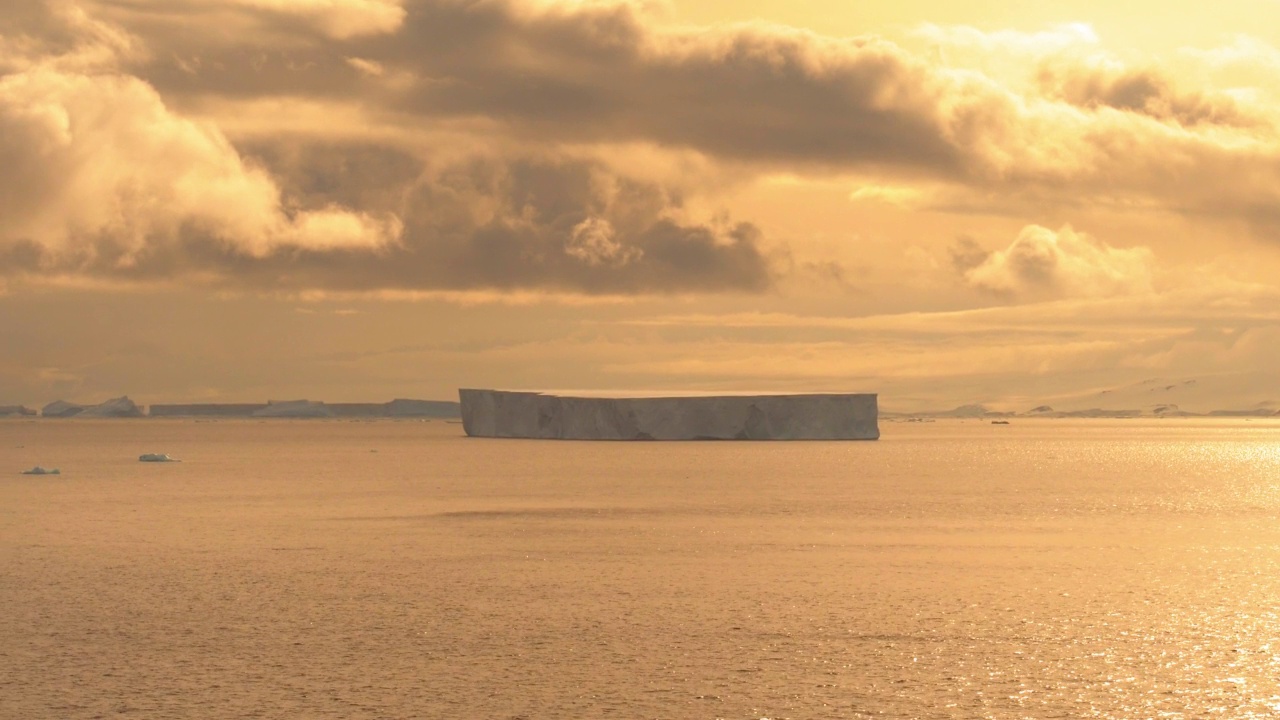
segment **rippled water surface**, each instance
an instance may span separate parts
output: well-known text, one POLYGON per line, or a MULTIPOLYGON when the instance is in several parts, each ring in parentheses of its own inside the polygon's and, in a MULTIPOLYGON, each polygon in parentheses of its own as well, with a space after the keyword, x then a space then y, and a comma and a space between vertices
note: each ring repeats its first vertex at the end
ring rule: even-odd
POLYGON ((0 420, 0 718, 599 718, 819 718, 1278 717, 1280 706, 1280 424, 1260 421, 1058 421, 882 423, 882 441, 845 443, 588 443, 467 439, 457 425, 438 422, 0 420), (168 452, 182 463, 139 464, 143 452, 168 452), (34 464, 62 467, 60 477, 18 475, 34 464))

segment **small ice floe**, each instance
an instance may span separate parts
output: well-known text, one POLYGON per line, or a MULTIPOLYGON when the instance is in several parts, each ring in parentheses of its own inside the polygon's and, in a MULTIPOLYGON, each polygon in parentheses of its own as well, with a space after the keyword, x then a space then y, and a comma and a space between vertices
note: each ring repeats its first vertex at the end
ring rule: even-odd
POLYGON ((139 456, 139 462, 151 462, 155 463, 166 462, 179 462, 179 461, 164 453, 146 453, 139 456))
POLYGON ((27 475, 60 475, 60 469, 56 468, 45 468, 41 466, 36 466, 30 469, 22 471, 22 474, 27 475))

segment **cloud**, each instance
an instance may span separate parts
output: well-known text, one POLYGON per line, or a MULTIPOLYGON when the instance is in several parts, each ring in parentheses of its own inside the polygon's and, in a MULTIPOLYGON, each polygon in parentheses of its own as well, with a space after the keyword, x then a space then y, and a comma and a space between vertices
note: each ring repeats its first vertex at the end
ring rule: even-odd
POLYGON ((1189 47, 1181 48, 1181 54, 1211 69, 1241 71, 1255 81, 1259 81, 1260 77, 1275 80, 1280 71, 1280 49, 1262 40, 1248 35, 1241 34, 1234 37, 1230 44, 1208 49, 1189 47))
POLYGON ((1145 245, 1184 263, 1216 253, 1259 280, 1278 262, 1264 251, 1226 248, 1239 233, 1205 232, 1206 223, 1246 223, 1260 236, 1280 238, 1280 135, 1268 94, 1280 87, 1276 48, 1254 40, 1165 62, 1129 51, 1112 57, 1090 27, 1062 26, 1035 33, 942 28, 907 39, 839 38, 762 23, 696 28, 663 24, 638 3, 501 0, 327 1, 241 0, 11 0, 0 17, 0 284, 8 325, 25 322, 48 352, 20 364, 77 373, 97 389, 186 369, 250 391, 309 376, 349 379, 379 366, 315 365, 313 348, 299 350, 265 377, 239 360, 267 335, 352 308, 397 321, 315 325, 325 351, 398 346, 397 327, 432 327, 431 345, 451 349, 406 355, 385 388, 420 381, 424 364, 443 369, 438 378, 518 378, 524 382, 822 389, 852 385, 931 397, 1092 386, 1105 374, 1214 366, 1203 347, 1221 355, 1223 368, 1262 361, 1274 336, 1276 292, 1205 286, 1214 274, 1190 271, 1175 283, 1145 245), (119 375, 63 362, 79 346, 131 348, 140 338, 96 336, 81 309, 105 298, 130 305, 115 316, 194 335, 119 375), (261 328, 263 337, 205 333, 218 325, 261 328), (157 295, 103 291, 121 285, 185 289, 157 295), (1061 225, 1069 220, 1125 244, 1119 248, 1061 225), (206 310, 208 287, 240 313, 206 310), (260 322, 264 307, 287 304, 288 318, 260 322), (949 256, 933 239, 964 234, 949 256), (644 316, 658 306, 673 316, 697 310, 698 319, 644 316), (1230 325, 1240 352, 1222 355, 1230 325), (746 292, 762 315, 741 314, 746 292), (59 292, 23 292, 37 282, 59 292), (168 306, 185 291, 185 311, 168 306), (292 312, 301 300, 316 316, 292 312))
POLYGON ((144 83, 128 76, 75 74, 41 67, 0 77, 0 163, 6 170, 0 177, 0 249, 29 256, 38 270, 54 271, 136 265, 160 246, 175 244, 191 233, 207 236, 234 252, 258 257, 282 248, 384 248, 395 241, 399 223, 394 217, 378 218, 334 207, 290 210, 282 206, 278 188, 266 173, 245 163, 216 128, 183 119, 168 111, 160 97, 144 83))
POLYGON ((566 253, 590 265, 614 264, 623 265, 643 257, 643 251, 639 248, 623 246, 616 238, 615 231, 610 221, 590 216, 574 227, 566 244, 566 253))
POLYGON ((358 99, 426 120, 470 120, 528 141, 652 143, 756 161, 838 166, 854 162, 945 168, 955 163, 956 148, 946 139, 946 119, 937 112, 947 82, 891 42, 873 38, 841 40, 766 25, 695 31, 661 30, 630 3, 522 3, 506 0, 478 3, 426 0, 407 6, 403 25, 392 35, 333 42, 312 39, 300 25, 292 34, 279 25, 229 38, 218 32, 173 43, 174 28, 187 25, 197 8, 184 0, 146 4, 146 14, 112 5, 112 17, 142 31, 156 48, 156 61, 136 69, 165 95, 258 98, 284 95, 358 99), (389 89, 372 70, 387 76, 414 78, 389 89))
POLYGON ((539 288, 595 294, 740 291, 759 292, 771 287, 775 273, 759 230, 750 224, 700 222, 685 216, 683 198, 656 184, 617 175, 602 164, 565 157, 534 156, 496 159, 479 158, 423 171, 402 201, 404 222, 403 247, 384 256, 347 254, 324 257, 309 255, 273 258, 260 269, 317 287, 335 290, 495 289, 512 290, 539 288))
POLYGON ((952 267, 962 275, 986 262, 991 253, 983 249, 972 237, 965 236, 958 239, 949 250, 952 267))
POLYGON ((972 242, 963 242, 953 253, 954 263, 963 269, 963 279, 972 286, 990 292, 1023 296, 1092 297, 1151 292, 1153 254, 1146 248, 1118 249, 1066 226, 1056 231, 1034 225, 1025 227, 1007 248, 989 253, 979 261, 972 242))
POLYGON ((379 63, 359 58, 349 58, 346 59, 348 64, 365 74, 375 77, 382 77, 385 73, 385 68, 379 63))
POLYGON ((901 207, 910 208, 924 204, 927 193, 918 187, 908 186, 892 186, 870 184, 862 186, 850 193, 849 199, 854 202, 879 203, 901 207))
POLYGON ((17 71, 39 64, 63 70, 80 71, 112 69, 124 62, 143 62, 147 57, 144 41, 122 27, 93 16, 73 0, 9 0, 0 16, 0 72, 17 71))
POLYGON ((406 14, 398 0, 229 0, 231 4, 302 18, 330 37, 341 40, 366 35, 378 35, 393 32, 399 28, 406 14))
POLYGON ((1083 108, 1093 109, 1106 108, 1143 114, 1160 120, 1176 122, 1184 126, 1207 124, 1249 126, 1261 126, 1265 121, 1261 114, 1248 114, 1233 95, 1220 92, 1185 92, 1177 90, 1171 78, 1155 68, 1133 68, 1103 58, 1090 61, 1047 62, 1039 69, 1037 78, 1042 92, 1049 96, 1083 108))
MULTIPOLYGON (((130 97, 151 110, 125 112, 126 125, 84 130, 57 122, 69 115, 55 112, 0 115, 0 125, 14 144, 0 146, 0 159, 12 159, 26 181, 14 185, 0 228, 6 269, 33 277, 52 274, 132 282, 192 278, 221 285, 272 291, 377 292, 387 290, 545 289, 593 294, 762 291, 772 286, 775 272, 758 229, 748 223, 701 223, 685 217, 682 198, 653 183, 621 177, 602 164, 562 157, 475 158, 434 169, 409 156, 378 148, 299 147, 258 157, 264 166, 249 165, 212 130, 168 116, 138 81, 114 78, 102 89, 116 113, 128 110, 130 97), (367 210, 359 213, 340 209, 353 204, 367 210)), ((80 87, 77 102, 92 96, 80 87)), ((108 82, 79 77, 75 83, 108 82)))
MULTIPOLYGON (((1087 25, 1066 25, 1040 33, 984 32, 969 28, 926 28, 925 36, 987 56, 1014 54, 1024 83, 973 68, 955 67, 881 37, 837 38, 761 23, 693 29, 661 26, 637 4, 426 0, 407 5, 397 30, 373 37, 319 38, 305 23, 284 18, 244 34, 173 37, 199 8, 187 0, 109 7, 112 18, 146 37, 154 60, 135 66, 137 74, 183 104, 218 101, 227 119, 285 97, 325 104, 359 103, 367 112, 358 128, 387 127, 407 136, 450 128, 476 146, 498 142, 514 147, 642 145, 705 156, 738 176, 778 172, 874 176, 881 187, 907 187, 922 180, 950 188, 944 209, 982 208, 1017 216, 1030 205, 1103 205, 1229 220, 1248 217, 1257 233, 1270 238, 1280 227, 1267 209, 1280 204, 1280 141, 1267 113, 1244 93, 1212 88, 1181 88, 1165 70, 1123 64, 1098 49, 1099 39, 1087 25)), ((310 132, 352 132, 356 125, 320 120, 310 132)), ((870 196, 900 201, 908 194, 880 194, 870 196)))
POLYGON ((0 179, 0 254, 6 274, 28 278, 79 278, 87 282, 148 282, 187 279, 270 290, 356 292, 538 288, 595 294, 707 291, 761 291, 771 286, 775 270, 767 258, 759 230, 748 223, 700 222, 685 211, 683 193, 650 181, 630 179, 602 163, 552 151, 537 156, 465 151, 428 163, 414 153, 379 145, 356 146, 271 140, 237 149, 214 124, 182 118, 143 79, 105 68, 81 72, 60 61, 102 34, 72 17, 34 13, 71 33, 61 53, 26 60, 23 68, 0 77, 0 161, 8 171, 0 179))
MULTIPOLYGON (((1280 235, 1280 140, 1242 101, 1223 93, 1180 90, 1163 74, 1084 54, 1058 54, 1033 69, 1035 90, 1023 92, 981 72, 944 66, 883 38, 834 38, 760 23, 699 29, 661 27, 636 4, 425 0, 408 5, 362 2, 92 0, 91 7, 146 50, 117 58, 115 71, 75 72, 40 62, 41 73, 83 78, 84 88, 45 106, 93 116, 101 128, 186 128, 166 135, 102 130, 103 148, 84 153, 86 173, 121 212, 72 201, 68 189, 33 183, 21 189, 30 201, 10 244, 25 258, 31 242, 48 254, 77 238, 102 257, 128 265, 158 237, 184 236, 182 257, 225 265, 215 244, 261 259, 294 248, 291 270, 273 258, 257 267, 274 282, 337 282, 341 287, 374 288, 380 272, 392 289, 555 288, 597 293, 767 288, 776 269, 765 261, 761 233, 753 224, 707 221, 719 208, 693 213, 687 180, 608 160, 613 147, 640 147, 701 158, 731 183, 776 172, 869 178, 853 199, 948 211, 980 209, 1017 217, 1031 207, 1101 206, 1248 222, 1260 236, 1280 235), (537 167, 554 175, 553 188, 586 174, 597 187, 644 188, 643 214, 608 200, 608 191, 577 192, 574 208, 545 207, 532 219, 507 191, 537 167), (289 100, 313 107, 304 138, 272 116, 252 136, 224 137, 213 124, 193 122, 174 112, 218 108, 210 117, 237 127, 237 113, 262 113, 289 100), (315 15, 388 11, 400 19, 373 34, 316 31, 315 15), (281 160, 291 143, 374 154, 388 162, 333 158, 343 169, 292 166, 281 160), (413 279, 380 264, 398 242, 461 272, 447 278, 420 267, 413 279), (125 105, 96 114, 74 103, 105 103, 91 88, 114 83, 124 89, 125 105), (714 269, 703 284, 663 258, 662 249, 714 269), (123 178, 100 169, 119 162, 125 135, 141 149, 123 178), (164 137, 180 137, 178 163, 161 161, 164 137), (328 252, 357 268, 350 280, 329 269, 328 252), (344 134, 363 133, 378 150, 338 141, 344 134), (191 33, 193 21, 226 18, 207 33, 191 33), (494 268, 480 268, 479 247, 494 249, 494 268), (358 164, 364 185, 336 180, 358 164), (353 105, 363 108, 359 116, 330 111, 353 105), (135 197, 161 199, 143 209, 135 197)), ((951 45, 1024 49, 1042 40, 1056 47, 1093 46, 1098 39, 1084 26, 1065 26, 1045 37, 948 29, 951 45)), ((71 48, 109 42, 63 17, 71 48)), ((23 109, 27 120, 10 135, 32 132, 35 110, 23 109)), ((34 64, 18 76, 37 77, 34 64)))

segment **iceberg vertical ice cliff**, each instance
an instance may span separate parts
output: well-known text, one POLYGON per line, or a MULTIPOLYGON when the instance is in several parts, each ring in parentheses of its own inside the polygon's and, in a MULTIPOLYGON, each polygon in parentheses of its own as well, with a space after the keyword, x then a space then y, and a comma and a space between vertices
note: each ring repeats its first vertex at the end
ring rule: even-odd
POLYGON ((612 398, 562 396, 535 392, 459 389, 463 427, 468 435, 482 437, 599 440, 870 440, 879 438, 877 398, 876 394, 831 394, 612 398))

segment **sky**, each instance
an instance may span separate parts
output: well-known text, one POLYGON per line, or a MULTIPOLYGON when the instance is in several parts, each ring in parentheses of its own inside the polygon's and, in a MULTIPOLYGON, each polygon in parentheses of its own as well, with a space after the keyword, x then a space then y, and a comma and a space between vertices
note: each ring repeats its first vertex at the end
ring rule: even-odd
POLYGON ((140 403, 451 398, 459 387, 704 392, 879 392, 881 408, 909 411, 982 403, 994 409, 1140 407, 1173 401, 1192 411, 1280 404, 1280 7, 1276 0, 1082 2, 745 0, 6 0, 0 37, 0 403, 95 402, 126 393, 140 403))

